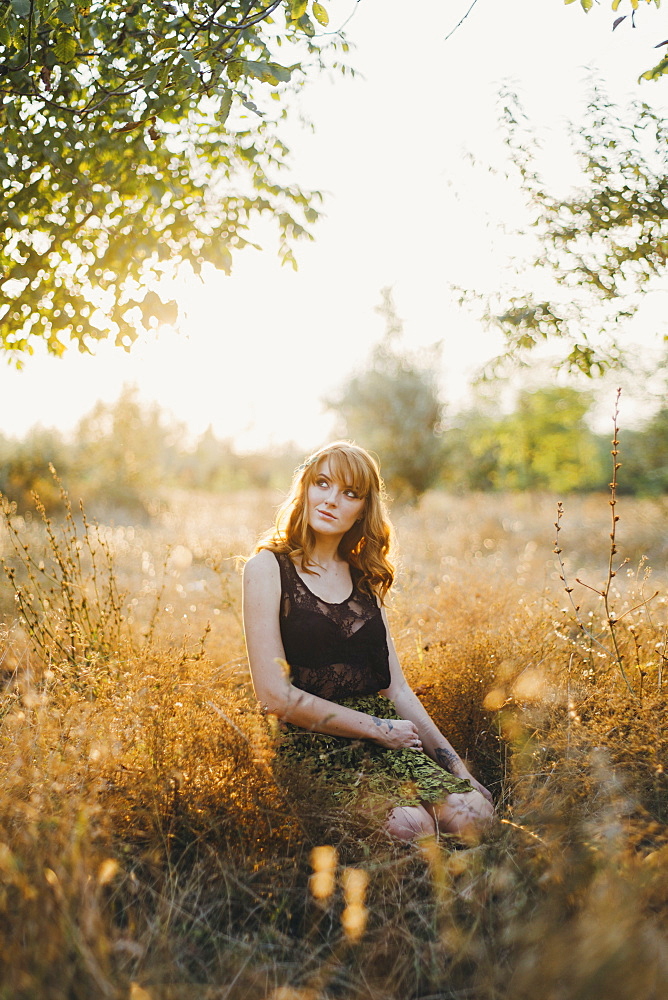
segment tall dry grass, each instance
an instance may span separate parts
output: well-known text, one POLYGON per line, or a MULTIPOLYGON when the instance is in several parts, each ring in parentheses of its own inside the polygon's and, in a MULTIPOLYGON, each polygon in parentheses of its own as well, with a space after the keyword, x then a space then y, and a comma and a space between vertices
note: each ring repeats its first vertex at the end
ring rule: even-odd
MULTIPOLYGON (((151 525, 85 525, 76 511, 60 526, 8 515, 0 546, 15 578, 1 592, 0 668, 3 675, 0 813, 0 998, 83 998, 281 1000, 413 998, 660 1000, 668 985, 668 826, 665 766, 666 565, 665 504, 626 500, 619 504, 618 555, 630 559, 610 586, 617 640, 634 694, 624 684, 602 599, 586 587, 573 586, 577 616, 565 591, 554 549, 556 507, 550 497, 424 497, 419 506, 395 511, 401 554, 400 586, 390 608, 393 630, 407 673, 435 718, 498 799, 499 824, 480 845, 463 850, 442 841, 400 848, 357 817, 334 813, 318 787, 280 786, 272 773, 271 737, 252 700, 243 650, 236 555, 248 551, 278 498, 269 493, 214 497, 177 494, 151 525), (313 892, 314 845, 335 847, 319 880, 329 891, 313 892)), ((577 577, 599 589, 606 582, 610 515, 607 497, 567 499, 559 539, 567 582, 577 577)))

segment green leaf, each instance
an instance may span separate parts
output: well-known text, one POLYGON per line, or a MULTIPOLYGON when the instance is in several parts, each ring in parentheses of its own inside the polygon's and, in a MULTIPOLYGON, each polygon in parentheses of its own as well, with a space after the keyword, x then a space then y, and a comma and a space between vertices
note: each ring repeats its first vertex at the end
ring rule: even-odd
POLYGON ((56 16, 60 22, 68 26, 72 26, 74 23, 75 14, 73 9, 68 7, 64 7, 57 11, 56 16))
POLYGON ((178 48, 176 36, 169 36, 171 37, 160 39, 155 45, 153 51, 155 53, 165 50, 178 48))
POLYGON ((261 111, 259 111, 255 103, 249 100, 243 100, 242 102, 244 107, 245 107, 257 115, 261 117, 265 114, 261 111))
POLYGON ((292 20, 298 21, 306 12, 308 0, 291 0, 291 9, 290 16, 292 20))
POLYGON ((656 66, 642 74, 639 79, 640 80, 644 79, 649 81, 658 79, 662 76, 668 74, 668 55, 663 57, 663 58, 656 66))
POLYGON ((327 11, 323 5, 318 2, 314 2, 312 6, 312 11, 313 15, 320 25, 324 27, 328 26, 329 22, 329 16, 327 11))
POLYGON ((143 85, 147 88, 151 87, 155 82, 162 68, 162 64, 156 64, 145 73, 143 79, 143 85))
POLYGON ((77 42, 73 35, 63 33, 59 35, 53 50, 56 59, 61 63, 67 63, 73 59, 77 51, 77 42))
POLYGON ((248 60, 244 62, 244 67, 248 76, 268 82, 278 83, 277 77, 275 77, 269 64, 265 62, 253 61, 248 60))
POLYGON ((192 55, 189 51, 185 49, 180 49, 180 53, 183 59, 187 64, 195 73, 199 73, 201 70, 201 65, 192 55))
POLYGON ((225 124, 229 115, 232 106, 233 94, 231 90, 220 88, 216 88, 218 93, 222 93, 222 97, 218 114, 219 119, 223 125, 225 124))
POLYGON ((29 16, 31 9, 30 0, 11 0, 11 6, 15 14, 20 17, 25 17, 29 16))
POLYGON ((272 62, 268 64, 275 78, 281 82, 289 82, 291 78, 291 69, 272 62))
POLYGON ((244 64, 246 75, 267 82, 276 86, 279 82, 288 82, 291 77, 291 71, 280 64, 246 60, 244 64))
POLYGON ((227 74, 228 78, 232 83, 236 83, 241 78, 243 70, 243 65, 242 61, 237 59, 238 60, 233 60, 227 64, 227 74))
POLYGON ((315 33, 315 29, 313 23, 306 14, 301 17, 297 23, 307 36, 313 37, 315 33))
POLYGON ((584 11, 587 12, 592 8, 593 4, 593 0, 580 0, 581 6, 584 11))

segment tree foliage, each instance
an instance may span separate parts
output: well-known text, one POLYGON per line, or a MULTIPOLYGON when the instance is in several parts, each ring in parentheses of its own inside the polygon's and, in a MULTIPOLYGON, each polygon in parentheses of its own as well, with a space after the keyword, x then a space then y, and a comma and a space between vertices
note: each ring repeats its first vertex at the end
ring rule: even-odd
POLYGON ((585 419, 592 404, 592 394, 570 387, 548 386, 520 392, 514 409, 505 415, 490 407, 473 409, 458 416, 447 436, 446 465, 443 478, 446 485, 465 490, 548 490, 563 493, 603 488, 609 476, 605 460, 608 449, 587 425, 585 419))
POLYGON ((622 466, 620 477, 620 493, 640 493, 644 495, 656 496, 668 494, 668 406, 664 406, 651 418, 645 424, 641 429, 622 431, 620 437, 620 455, 622 466))
POLYGON ((176 445, 179 437, 185 434, 184 428, 167 424, 158 404, 146 405, 142 403, 135 386, 125 386, 117 402, 109 403, 98 401, 91 412, 79 422, 75 435, 76 444, 71 458, 71 474, 76 480, 83 495, 102 499, 107 507, 147 508, 157 494, 163 480, 169 481, 174 470, 176 445))
MULTIPOLYGON (((653 67, 641 74, 640 80, 657 80, 663 75, 668 73, 668 55, 664 54, 658 63, 653 67)), ((630 18, 631 25, 635 28, 635 15, 641 4, 642 0, 617 0, 611 0, 611 10, 616 13, 620 9, 631 9, 630 18)), ((619 26, 629 18, 629 14, 623 14, 615 17, 612 23, 612 30, 616 30, 619 26)), ((579 0, 579 4, 586 14, 594 7, 594 0, 579 0)), ((661 0, 645 0, 645 4, 653 4, 658 9, 661 4, 661 0)), ((655 47, 662 49, 668 45, 668 39, 658 43, 655 47)), ((576 0, 563 0, 566 5, 576 2, 576 0)))
POLYGON ((424 492, 438 477, 442 461, 441 425, 443 409, 436 379, 438 347, 434 346, 421 356, 408 353, 401 348, 400 341, 403 325, 396 313, 390 288, 382 290, 382 303, 378 310, 386 320, 386 332, 382 341, 374 348, 368 367, 348 379, 337 398, 328 402, 329 407, 338 413, 341 423, 341 432, 379 455, 384 476, 393 495, 414 498, 424 492))
POLYGON ((592 404, 591 395, 569 387, 550 386, 532 391, 520 392, 515 411, 500 419, 493 429, 498 444, 497 465, 495 472, 495 485, 502 489, 525 490, 545 489, 564 493, 601 486, 607 473, 595 435, 586 425, 584 419, 592 404))
POLYGON ((306 68, 323 65, 325 49, 347 48, 344 39, 335 32, 325 41, 316 35, 316 22, 327 23, 326 8, 309 0, 197 0, 193 2, 102 2, 98 0, 2 0, 0 7, 0 186, 3 204, 0 250, 0 343, 16 360, 40 338, 54 354, 62 354, 69 337, 84 351, 94 340, 111 335, 126 348, 147 326, 176 319, 176 303, 163 301, 151 285, 185 261, 197 275, 207 262, 229 273, 233 253, 250 243, 249 225, 258 214, 270 217, 278 228, 281 260, 294 264, 293 244, 317 218, 318 194, 278 180, 290 152, 279 137, 274 117, 287 115, 286 93, 303 81, 306 68))
POLYGON ((21 441, 9 439, 0 434, 0 492, 18 505, 20 511, 32 507, 32 492, 38 493, 46 509, 53 509, 60 501, 60 491, 50 471, 50 464, 65 473, 69 472, 71 461, 70 451, 61 435, 56 431, 34 426, 21 441))
POLYGON ((255 489, 280 488, 290 477, 303 452, 293 444, 273 449, 271 453, 237 454, 230 441, 217 438, 210 427, 195 441, 191 440, 186 428, 155 404, 142 401, 135 386, 126 385, 116 400, 110 403, 99 401, 80 421, 71 436, 52 429, 33 428, 21 439, 9 439, 0 434, 0 491, 23 512, 33 508, 32 493, 36 491, 48 512, 61 509, 60 487, 49 469, 52 465, 73 499, 83 498, 88 510, 97 516, 117 518, 155 513, 168 499, 172 488, 218 492, 255 489))
POLYGON ((502 121, 511 164, 517 170, 531 215, 531 226, 539 243, 537 250, 517 267, 522 284, 513 291, 503 292, 486 300, 483 319, 502 330, 508 351, 491 366, 493 372, 502 361, 521 360, 540 343, 557 337, 567 349, 561 364, 570 370, 578 370, 591 377, 617 364, 623 355, 623 323, 634 316, 646 291, 664 274, 668 255, 668 176, 665 154, 668 142, 668 124, 645 103, 633 102, 624 110, 609 100, 599 88, 594 88, 582 124, 570 124, 570 137, 584 183, 565 197, 549 192, 538 171, 539 148, 532 129, 516 95, 506 91, 502 95, 502 121), (551 295, 538 295, 531 287, 533 273, 550 279, 551 295))
MULTIPOLYGON (((49 512, 61 508, 60 488, 49 470, 52 464, 74 501, 81 497, 92 515, 116 520, 152 514, 169 505, 172 489, 225 493, 269 488, 282 489, 304 452, 295 445, 243 454, 237 453, 230 441, 218 438, 210 427, 194 442, 184 429, 155 404, 144 403, 129 385, 113 403, 99 403, 82 419, 72 436, 37 427, 18 440, 0 436, 0 491, 23 512, 33 510, 32 491, 37 492, 49 512)), ((426 483, 456 492, 550 490, 560 495, 574 491, 605 490, 609 481, 610 434, 596 435, 586 423, 592 394, 569 387, 549 386, 521 392, 512 411, 503 414, 495 401, 478 398, 469 410, 451 415, 442 435, 435 435, 437 446, 426 459, 423 448, 434 439, 415 429, 406 443, 423 454, 420 477, 411 485, 414 470, 405 465, 406 449, 392 448, 388 437, 376 444, 391 491, 412 498, 426 483)), ((668 493, 668 408, 662 408, 639 429, 620 431, 620 492, 656 496, 668 493)), ((367 444, 374 429, 366 424, 357 438, 367 444)), ((374 424, 381 424, 390 408, 385 401, 374 424)))

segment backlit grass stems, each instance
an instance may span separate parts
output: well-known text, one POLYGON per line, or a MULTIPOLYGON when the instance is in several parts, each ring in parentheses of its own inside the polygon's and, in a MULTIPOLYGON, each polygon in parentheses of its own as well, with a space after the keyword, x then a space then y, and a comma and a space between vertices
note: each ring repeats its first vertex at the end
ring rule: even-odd
MULTIPOLYGON (((668 794, 665 770, 668 742, 664 685, 667 598, 643 599, 643 582, 616 565, 616 480, 613 476, 611 549, 606 585, 584 590, 593 602, 559 608, 564 562, 546 569, 534 511, 552 498, 448 498, 434 493, 398 516, 404 586, 389 609, 405 670, 434 716, 498 799, 499 824, 480 845, 466 848, 435 838, 410 847, 393 845, 370 814, 341 815, 316 781, 274 774, 270 728, 255 707, 245 667, 234 581, 217 577, 220 522, 200 526, 196 554, 157 580, 149 573, 161 561, 146 530, 122 556, 128 595, 120 593, 114 536, 64 505, 62 523, 20 520, 7 505, 1 541, 9 571, 0 606, 17 612, 0 629, 0 666, 4 687, 0 732, 0 1000, 336 1000, 657 1000, 668 993, 668 794), (211 618, 215 660, 202 643, 211 618)), ((587 502, 571 499, 585 525, 580 532, 593 557, 577 564, 588 572, 598 555, 587 502)), ((637 506, 631 530, 664 522, 659 506, 637 506)), ((184 521, 182 537, 171 528, 171 542, 196 550, 184 521)), ((655 530, 648 540, 659 550, 664 541, 655 530)), ((229 544, 247 551, 247 535, 229 544)), ((193 499, 192 521, 202 516, 193 499)))
POLYGON ((116 656, 129 635, 124 625, 123 596, 118 590, 110 547, 97 525, 90 525, 80 504, 80 524, 76 525, 69 497, 51 468, 60 488, 64 515, 59 527, 55 526, 38 497, 33 499, 44 530, 47 548, 26 537, 24 518, 16 516, 15 506, 4 497, 0 497, 2 520, 15 557, 12 563, 3 562, 3 567, 13 589, 20 621, 36 654, 50 670, 65 671, 70 681, 79 680, 83 672, 96 674, 104 669, 104 663, 116 656))

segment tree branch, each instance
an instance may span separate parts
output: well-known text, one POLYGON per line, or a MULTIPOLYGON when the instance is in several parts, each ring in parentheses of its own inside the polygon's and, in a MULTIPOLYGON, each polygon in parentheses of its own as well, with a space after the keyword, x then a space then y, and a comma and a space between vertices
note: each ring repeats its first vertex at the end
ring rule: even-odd
POLYGON ((473 9, 477 4, 478 0, 473 0, 470 6, 466 12, 454 28, 445 37, 444 41, 448 41, 451 36, 455 33, 468 17, 471 13, 473 9))

